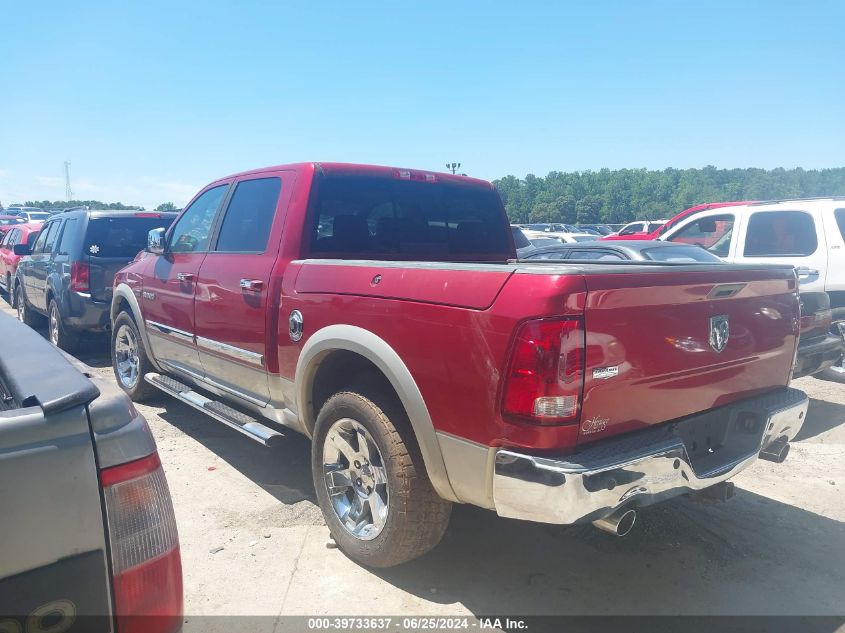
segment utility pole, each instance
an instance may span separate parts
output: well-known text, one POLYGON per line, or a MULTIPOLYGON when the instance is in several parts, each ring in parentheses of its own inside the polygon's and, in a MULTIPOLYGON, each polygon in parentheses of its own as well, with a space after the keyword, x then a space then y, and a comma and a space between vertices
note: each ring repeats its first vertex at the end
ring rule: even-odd
POLYGON ((448 171, 449 169, 453 175, 457 173, 457 172, 461 167, 461 163, 457 162, 453 162, 451 163, 446 163, 446 167, 448 171))
POLYGON ((64 161, 64 165, 66 186, 66 199, 68 202, 72 200, 73 194, 71 187, 70 180, 69 171, 70 161, 64 161))

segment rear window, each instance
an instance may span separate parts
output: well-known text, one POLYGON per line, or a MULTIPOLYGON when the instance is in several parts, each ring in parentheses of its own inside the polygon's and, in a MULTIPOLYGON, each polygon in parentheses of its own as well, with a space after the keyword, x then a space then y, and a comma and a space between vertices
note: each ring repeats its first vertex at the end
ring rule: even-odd
POLYGON ((31 220, 41 221, 45 221, 51 217, 50 213, 44 212, 29 212, 28 215, 31 220))
POLYGON ((577 242, 589 242, 596 241, 596 237, 591 235, 576 235, 571 237, 577 242))
POLYGON ((640 252, 647 260, 675 263, 693 263, 700 262, 704 263, 723 262, 718 257, 705 250, 701 247, 693 246, 678 245, 675 247, 656 247, 644 249, 640 252))
POLYGON ((754 212, 750 217, 746 234, 744 253, 745 257, 801 257, 813 254, 818 248, 815 225, 812 216, 801 211, 754 212))
POLYGON ((512 257, 509 225, 497 192, 491 188, 451 182, 426 182, 379 177, 330 175, 321 179, 316 187, 311 235, 311 254, 315 256, 338 256, 380 259, 470 260, 475 259, 491 259, 504 260, 512 257))
POLYGON ((82 252, 90 257, 107 258, 121 258, 132 259, 137 253, 145 248, 149 231, 159 228, 168 228, 171 222, 170 218, 128 217, 93 218, 89 221, 82 252))

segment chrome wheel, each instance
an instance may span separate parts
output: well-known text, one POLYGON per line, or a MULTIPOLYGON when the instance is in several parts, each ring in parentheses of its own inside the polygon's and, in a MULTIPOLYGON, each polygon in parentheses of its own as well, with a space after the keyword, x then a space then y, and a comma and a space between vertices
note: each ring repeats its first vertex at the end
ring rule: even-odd
POLYGON ((381 533, 387 521, 389 495, 386 470, 382 456, 372 436, 362 424, 348 417, 335 421, 328 431, 323 447, 323 469, 325 485, 335 513, 346 530, 355 537, 362 540, 371 540, 381 533))
POLYGON ((60 327, 58 311, 53 303, 49 315, 49 341, 58 347, 59 342, 59 327, 60 327))
POLYGON ((114 349, 116 373, 123 387, 127 389, 131 389, 138 383, 140 362, 138 351, 138 342, 134 331, 126 325, 121 325, 117 331, 115 338, 114 349))
POLYGON ((15 296, 15 300, 17 317, 20 322, 25 322, 25 303, 22 290, 20 286, 16 289, 15 296))

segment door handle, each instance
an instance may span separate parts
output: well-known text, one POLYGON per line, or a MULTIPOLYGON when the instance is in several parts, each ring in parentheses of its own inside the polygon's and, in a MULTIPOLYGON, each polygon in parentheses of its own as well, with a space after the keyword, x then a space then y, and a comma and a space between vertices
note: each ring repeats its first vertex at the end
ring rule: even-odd
POLYGON ((262 291, 264 285, 263 281, 259 280, 249 279, 240 279, 240 288, 246 290, 257 292, 262 291))
POLYGON ((189 282, 194 280, 194 274, 185 272, 179 272, 176 276, 177 280, 181 282, 189 282))
POLYGON ((820 272, 816 269, 812 269, 805 266, 796 267, 796 272, 799 277, 814 276, 818 276, 820 272))

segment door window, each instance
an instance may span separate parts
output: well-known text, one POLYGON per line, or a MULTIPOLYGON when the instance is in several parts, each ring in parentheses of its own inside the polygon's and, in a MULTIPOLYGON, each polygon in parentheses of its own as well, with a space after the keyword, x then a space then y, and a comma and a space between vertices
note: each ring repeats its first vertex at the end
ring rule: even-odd
POLYGON ((174 227, 169 239, 169 249, 173 252, 203 252, 207 249, 213 221, 225 195, 229 185, 225 184, 209 189, 197 198, 181 216, 174 227))
POLYGON ((666 240, 667 241, 697 245, 720 257, 725 257, 729 255, 731 239, 735 220, 733 214, 720 215, 703 217, 687 224, 666 240))
MULTIPOLYGON (((41 231, 37 240, 34 245, 32 252, 34 254, 39 254, 45 252, 50 252, 50 251, 46 244, 51 235, 55 233, 58 222, 53 222, 48 225, 47 228, 41 231)), ((49 246, 52 247, 52 241, 49 246)))
POLYGON ((73 237, 76 225, 78 221, 75 217, 66 221, 59 243, 57 250, 57 254, 62 255, 70 255, 69 250, 73 237))
POLYGON ((838 227, 842 236, 843 240, 845 240, 845 209, 840 208, 835 210, 835 216, 838 227))
POLYGON ((749 257, 804 257, 815 253, 818 245, 815 226, 812 216, 802 211, 774 211, 772 212, 759 212, 752 214, 749 220, 744 249, 744 256, 749 257))
POLYGON ((17 229, 13 229, 8 233, 2 245, 6 248, 10 248, 14 246, 17 242, 17 237, 20 231, 17 229))
POLYGON ((238 183, 229 203, 221 227, 215 250, 219 252, 237 252, 260 253, 265 251, 274 217, 281 186, 281 178, 274 177, 242 181, 238 183))

